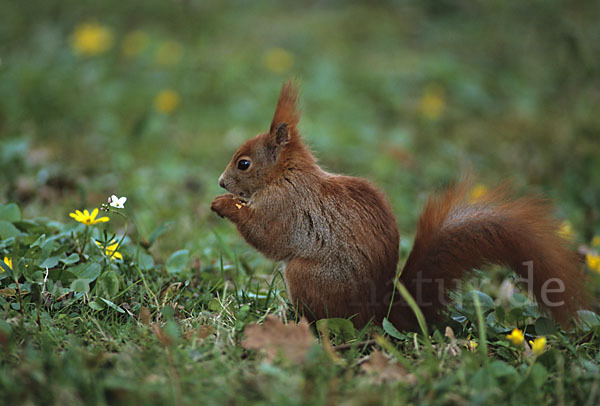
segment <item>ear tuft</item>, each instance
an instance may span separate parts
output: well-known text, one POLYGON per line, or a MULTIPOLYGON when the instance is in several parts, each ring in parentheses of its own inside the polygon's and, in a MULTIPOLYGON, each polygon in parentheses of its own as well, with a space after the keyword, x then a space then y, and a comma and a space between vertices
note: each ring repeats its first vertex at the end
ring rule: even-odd
POLYGON ((296 134, 296 127, 300 118, 300 114, 297 108, 298 91, 298 87, 294 80, 289 80, 282 85, 277 105, 269 132, 278 139, 280 126, 285 124, 285 131, 287 139, 296 134))

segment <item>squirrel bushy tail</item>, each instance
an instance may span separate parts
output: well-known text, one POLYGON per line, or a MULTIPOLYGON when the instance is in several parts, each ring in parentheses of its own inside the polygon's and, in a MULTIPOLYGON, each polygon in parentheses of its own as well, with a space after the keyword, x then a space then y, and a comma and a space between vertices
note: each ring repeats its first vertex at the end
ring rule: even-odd
MULTIPOLYGON (((473 270, 492 264, 508 266, 528 282, 539 303, 553 314, 554 318, 563 325, 588 301, 578 256, 565 246, 565 240, 558 235, 559 223, 551 214, 552 208, 545 200, 533 197, 509 199, 506 186, 495 190, 475 200, 468 198, 469 182, 464 183, 451 187, 439 195, 430 197, 420 217, 414 245, 401 274, 400 281, 417 301, 427 320, 436 319, 447 298, 447 292, 453 289, 473 270)), ((414 320, 414 315, 408 315, 406 308, 394 318, 406 326, 408 319, 414 320)))

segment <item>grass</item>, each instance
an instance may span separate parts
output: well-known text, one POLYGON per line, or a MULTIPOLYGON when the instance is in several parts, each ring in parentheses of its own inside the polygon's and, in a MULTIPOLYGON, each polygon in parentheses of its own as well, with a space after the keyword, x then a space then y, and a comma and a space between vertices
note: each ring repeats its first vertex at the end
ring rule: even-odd
MULTIPOLYGON (((0 5, 0 138, 0 258, 12 258, 12 269, 2 266, 0 278, 0 403, 151 404, 468 404, 597 404, 600 397, 600 318, 592 311, 581 313, 581 321, 564 329, 546 317, 527 296, 516 292, 509 301, 504 293, 513 278, 505 268, 491 269, 455 295, 445 322, 418 333, 399 331, 389 323, 357 331, 347 321, 332 319, 292 335, 309 348, 297 363, 292 355, 301 345, 283 341, 275 354, 247 348, 247 326, 265 324, 271 314, 288 322, 268 336, 276 337, 295 325, 279 265, 268 261, 245 244, 231 225, 209 212, 210 201, 221 192, 216 181, 238 144, 268 127, 280 83, 293 75, 301 81, 302 133, 322 164, 331 171, 367 177, 387 192, 402 233, 401 255, 407 257, 421 206, 430 192, 470 172, 483 187, 509 179, 521 193, 542 193, 554 199, 558 215, 569 221, 572 248, 593 255, 600 250, 592 241, 600 232, 598 114, 598 7, 592 2, 516 2, 454 3, 445 1, 362 4, 293 4, 146 1, 130 2, 5 2, 0 5), (68 217, 71 211, 100 207, 112 193, 129 197, 125 209, 108 211, 110 222, 87 227, 68 217), (523 330, 527 341, 546 336, 546 351, 536 356, 505 338, 515 327, 523 330), (78 30, 88 23, 110 38, 103 49, 97 37, 75 46, 78 30), (124 259, 112 259, 90 239, 106 244, 114 239, 124 259), (157 96, 167 90, 175 97, 157 105, 157 96)), ((598 296, 598 274, 588 262, 589 288, 598 296)))

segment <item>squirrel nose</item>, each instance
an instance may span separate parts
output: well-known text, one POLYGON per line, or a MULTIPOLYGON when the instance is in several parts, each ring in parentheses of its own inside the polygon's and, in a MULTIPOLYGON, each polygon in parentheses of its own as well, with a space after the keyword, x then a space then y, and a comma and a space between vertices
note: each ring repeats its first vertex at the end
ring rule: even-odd
POLYGON ((222 176, 220 176, 218 180, 218 182, 220 187, 225 189, 225 184, 224 180, 222 176))

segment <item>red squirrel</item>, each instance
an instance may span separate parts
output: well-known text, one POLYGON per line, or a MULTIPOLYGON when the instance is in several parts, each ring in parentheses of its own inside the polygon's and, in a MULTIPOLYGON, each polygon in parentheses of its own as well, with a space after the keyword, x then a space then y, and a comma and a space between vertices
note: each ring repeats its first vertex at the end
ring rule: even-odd
MULTIPOLYGON (((372 321, 380 324, 385 316, 398 328, 413 329, 416 325, 416 318, 399 294, 394 294, 398 260, 399 234, 392 209, 383 193, 365 179, 328 173, 319 167, 315 158, 302 141, 297 127, 300 117, 297 107, 298 88, 291 80, 283 85, 269 130, 245 142, 236 152, 219 179, 219 185, 229 192, 214 199, 210 209, 234 223, 247 242, 270 259, 283 262, 288 295, 297 311, 311 319, 349 317, 357 327, 372 321)), ((552 208, 542 199, 530 197, 511 199, 499 188, 474 201, 468 199, 468 183, 461 183, 428 200, 418 222, 418 229, 412 250, 398 279, 416 300, 428 321, 437 319, 447 299, 447 294, 476 269, 489 264, 509 265, 520 277, 532 279, 532 289, 538 301, 563 325, 586 303, 586 293, 577 255, 565 246, 565 241, 556 233, 560 222, 551 216, 552 208)))

